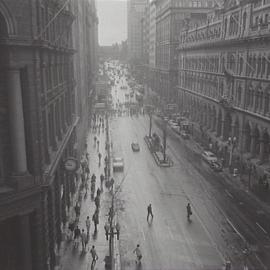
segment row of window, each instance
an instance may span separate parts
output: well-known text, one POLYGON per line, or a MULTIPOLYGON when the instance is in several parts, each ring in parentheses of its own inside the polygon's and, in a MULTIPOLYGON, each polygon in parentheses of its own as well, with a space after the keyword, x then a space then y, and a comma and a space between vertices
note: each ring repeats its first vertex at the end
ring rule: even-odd
POLYGON ((219 56, 214 56, 184 57, 180 57, 179 62, 179 66, 185 69, 199 70, 209 72, 218 72, 223 73, 225 65, 233 74, 243 76, 262 78, 270 79, 270 55, 262 54, 252 52, 248 54, 247 59, 242 55, 237 55, 237 53, 228 53, 227 57, 221 57, 221 62, 219 56))
POLYGON ((40 17, 38 22, 38 26, 39 32, 41 36, 41 39, 45 40, 54 45, 61 47, 65 47, 70 48, 72 44, 71 35, 71 21, 68 21, 68 17, 70 20, 72 19, 67 16, 63 15, 64 11, 59 15, 55 17, 57 10, 53 10, 47 6, 40 5, 40 17))

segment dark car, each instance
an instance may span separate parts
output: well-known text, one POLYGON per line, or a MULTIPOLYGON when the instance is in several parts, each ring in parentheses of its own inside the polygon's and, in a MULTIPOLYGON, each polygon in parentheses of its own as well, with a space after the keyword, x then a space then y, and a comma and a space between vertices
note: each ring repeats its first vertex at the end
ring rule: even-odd
POLYGON ((180 133, 181 137, 184 139, 189 139, 189 135, 185 132, 187 131, 182 130, 180 133))
POLYGON ((221 172, 223 170, 222 165, 218 162, 214 162, 214 161, 210 163, 210 167, 216 172, 221 172))

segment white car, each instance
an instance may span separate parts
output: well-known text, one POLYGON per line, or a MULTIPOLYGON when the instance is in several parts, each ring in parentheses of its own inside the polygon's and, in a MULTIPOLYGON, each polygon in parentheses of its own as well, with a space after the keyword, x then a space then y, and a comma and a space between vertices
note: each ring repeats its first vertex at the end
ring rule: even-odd
POLYGON ((123 171, 124 169, 124 159, 120 157, 116 157, 114 158, 113 159, 113 171, 123 171))
POLYGON ((217 157, 211 152, 209 151, 205 151, 202 153, 202 157, 207 163, 211 164, 212 162, 216 162, 218 161, 217 157))

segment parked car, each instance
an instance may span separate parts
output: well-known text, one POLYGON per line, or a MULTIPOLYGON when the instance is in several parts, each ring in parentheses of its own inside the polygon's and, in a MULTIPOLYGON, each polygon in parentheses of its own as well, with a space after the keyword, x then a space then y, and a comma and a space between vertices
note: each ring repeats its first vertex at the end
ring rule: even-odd
POLYGON ((138 142, 132 142, 131 146, 133 151, 136 152, 140 151, 140 147, 138 142))
POLYGON ((120 157, 116 157, 114 158, 113 159, 113 171, 123 171, 124 169, 124 159, 120 157))
POLYGON ((170 125, 172 130, 176 132, 179 132, 179 125, 176 123, 174 123, 170 125))
POLYGON ((181 137, 184 139, 189 139, 189 137, 188 133, 184 130, 183 129, 180 133, 181 137))
POLYGON ((205 151, 202 153, 202 157, 207 163, 211 164, 212 162, 216 162, 218 161, 217 157, 211 152, 209 151, 205 151))
POLYGON ((218 162, 214 162, 214 161, 210 163, 210 167, 216 172, 221 172, 223 169, 222 165, 218 162))

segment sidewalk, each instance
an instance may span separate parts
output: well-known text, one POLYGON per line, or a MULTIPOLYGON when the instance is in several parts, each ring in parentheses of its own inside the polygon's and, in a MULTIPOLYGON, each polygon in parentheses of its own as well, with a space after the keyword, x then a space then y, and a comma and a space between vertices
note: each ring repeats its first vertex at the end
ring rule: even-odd
MULTIPOLYGON (((79 228, 86 230, 85 220, 89 215, 91 222, 89 241, 86 248, 86 253, 82 252, 82 247, 81 242, 78 249, 73 249, 73 242, 63 241, 63 243, 60 252, 60 263, 58 269, 65 270, 86 270, 91 269, 92 258, 90 252, 92 245, 95 245, 98 257, 96 264, 94 269, 105 269, 105 258, 109 252, 109 244, 105 236, 104 225, 107 220, 107 216, 109 209, 111 195, 109 193, 104 183, 103 191, 101 195, 98 230, 96 234, 94 234, 94 225, 92 221, 92 217, 96 208, 94 201, 91 200, 90 187, 90 179, 89 181, 89 189, 87 198, 83 198, 81 207, 80 218, 78 224, 79 228)), ((100 175, 104 173, 104 157, 106 156, 105 145, 106 135, 105 137, 105 129, 104 132, 96 133, 90 132, 87 139, 87 151, 89 154, 89 159, 90 177, 94 172, 96 176, 96 191, 100 184, 100 175), (94 138, 95 134, 100 142, 99 151, 97 150, 97 146, 94 146, 94 138), (98 152, 102 153, 101 163, 100 167, 98 163, 98 152)))

